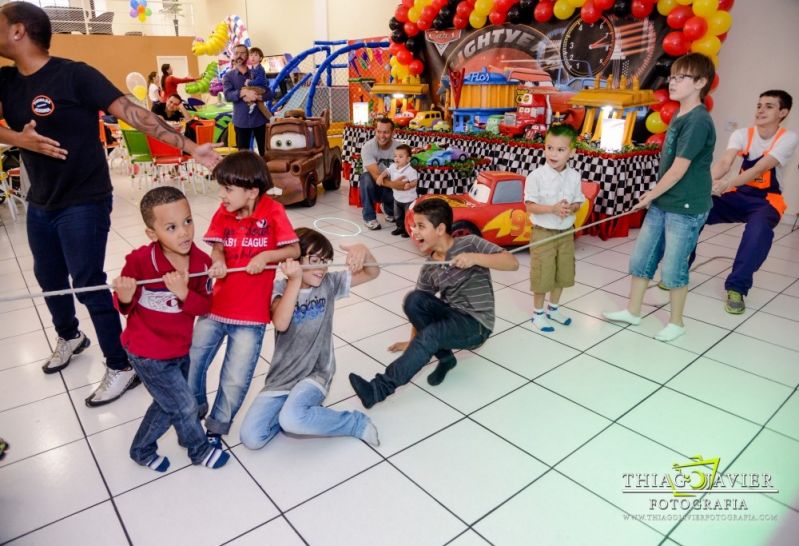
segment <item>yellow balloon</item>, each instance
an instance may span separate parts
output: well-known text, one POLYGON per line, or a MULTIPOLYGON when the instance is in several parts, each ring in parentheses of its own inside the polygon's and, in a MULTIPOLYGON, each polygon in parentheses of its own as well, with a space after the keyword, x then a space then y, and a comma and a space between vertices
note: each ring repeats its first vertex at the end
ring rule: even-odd
POLYGON ((398 64, 398 61, 396 57, 395 56, 391 56, 389 60, 389 64, 393 67, 398 64))
POLYGON ((143 101, 146 95, 146 90, 144 86, 140 85, 136 85, 131 91, 135 98, 141 101, 143 101))
POLYGON ((648 131, 654 134, 662 133, 666 131, 668 127, 666 123, 662 119, 659 112, 653 112, 648 115, 645 124, 648 131))
POLYGON ((474 12, 470 13, 469 21, 471 26, 476 29, 481 28, 486 24, 486 15, 480 15, 474 12))
POLYGON ((477 0, 475 3, 473 13, 483 17, 487 16, 490 12, 493 7, 494 0, 477 0))
POLYGON ((692 8, 694 14, 698 16, 707 18, 718 10, 718 0, 694 0, 692 8))
POLYGON ((689 5, 695 0, 676 0, 677 4, 682 5, 689 5))
POLYGON ((658 0, 657 5, 657 9, 660 14, 666 17, 677 5, 677 0, 658 0))
POLYGON ((570 18, 573 14, 576 8, 567 0, 557 0, 553 8, 553 12, 555 16, 559 19, 564 20, 570 18))
POLYGON ((571 5, 576 8, 580 8, 585 4, 586 0, 568 0, 571 5))
POLYGON ((708 27, 708 33, 717 36, 725 33, 732 27, 732 17, 729 12, 720 10, 707 17, 706 19, 708 27))
POLYGON ((397 74, 400 79, 402 79, 407 78, 409 75, 409 71, 407 65, 398 64, 397 66, 396 64, 397 74))
POLYGON ((699 39, 692 42, 691 47, 692 52, 700 53, 711 58, 718 53, 721 47, 721 41, 716 36, 708 35, 707 34, 699 39))
POLYGON ((717 69, 719 64, 719 60, 718 56, 714 54, 715 55, 711 55, 710 58, 713 63, 715 68, 717 69))
POLYGON ((408 10, 407 17, 410 22, 416 23, 420 17, 421 13, 421 8, 415 5, 408 10))

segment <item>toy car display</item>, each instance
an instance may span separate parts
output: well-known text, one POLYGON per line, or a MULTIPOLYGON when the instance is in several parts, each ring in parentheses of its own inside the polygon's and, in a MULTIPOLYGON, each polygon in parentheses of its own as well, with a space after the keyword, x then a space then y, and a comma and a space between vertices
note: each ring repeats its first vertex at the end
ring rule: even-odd
MULTIPOLYGON (((532 227, 524 202, 524 185, 526 176, 522 174, 498 171, 484 171, 479 173, 468 194, 443 195, 439 194, 430 194, 421 196, 410 206, 405 219, 406 230, 410 233, 413 222, 413 209, 416 204, 426 199, 443 199, 449 203, 453 211, 452 236, 478 235, 501 246, 517 246, 529 243, 532 227)), ((593 207, 593 203, 599 190, 599 184, 584 181, 581 186, 586 200, 576 214, 575 227, 582 226, 593 207)))
POLYGON ((430 155, 426 164, 429 166, 442 166, 454 161, 464 161, 469 158, 469 155, 465 152, 457 148, 453 147, 437 151, 430 155))
POLYGON ((408 127, 411 121, 414 117, 416 113, 410 110, 408 111, 400 112, 393 117, 393 121, 396 127, 408 127))
POLYGON ((416 114, 413 119, 409 122, 408 127, 412 129, 428 128, 432 128, 437 122, 442 120, 441 112, 433 110, 429 110, 427 111, 421 111, 416 114))
POLYGON ((283 205, 301 203, 309 207, 315 205, 318 190, 317 185, 321 182, 326 190, 335 190, 340 187, 341 177, 341 151, 339 147, 330 147, 328 142, 329 112, 325 111, 321 117, 306 118, 301 110, 294 110, 286 113, 285 117, 273 120, 268 126, 266 138, 266 148, 265 159, 275 187, 279 188, 283 193, 275 198, 283 205))

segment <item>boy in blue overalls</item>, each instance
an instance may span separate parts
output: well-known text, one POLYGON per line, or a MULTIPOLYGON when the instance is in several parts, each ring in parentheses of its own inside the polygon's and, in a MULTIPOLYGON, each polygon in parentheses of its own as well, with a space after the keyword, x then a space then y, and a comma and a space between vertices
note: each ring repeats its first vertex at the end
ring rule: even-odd
POLYGON ((787 92, 780 90, 770 90, 762 93, 758 100, 754 126, 737 130, 731 135, 726 152, 711 168, 713 180, 713 206, 709 214, 706 224, 742 222, 746 225, 733 265, 732 271, 725 281, 727 296, 725 310, 732 314, 742 314, 745 310, 744 298, 753 284, 753 275, 767 258, 774 236, 774 229, 787 207, 781 193, 780 182, 783 178, 783 168, 795 152, 799 141, 796 133, 779 126, 787 116, 792 106, 792 98, 787 92), (725 179, 738 155, 744 158, 738 175, 730 179, 725 179))

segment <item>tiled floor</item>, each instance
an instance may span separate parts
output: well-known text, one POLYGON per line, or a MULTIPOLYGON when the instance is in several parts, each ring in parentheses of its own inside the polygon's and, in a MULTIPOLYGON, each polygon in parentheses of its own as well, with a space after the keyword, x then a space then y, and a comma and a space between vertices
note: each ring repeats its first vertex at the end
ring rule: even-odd
MULTIPOLYGON (((380 431, 382 445, 374 450, 358 440, 290 437, 282 434, 260 452, 247 451, 237 440, 241 414, 226 442, 234 457, 219 472, 192 467, 172 430, 160 444, 174 464, 165 476, 140 467, 127 458, 128 446, 150 399, 141 387, 109 406, 90 410, 82 403, 103 375, 102 360, 96 344, 59 375, 45 376, 39 369, 55 336, 42 301, 0 302, 0 433, 13 447, 0 465, 0 543, 35 544, 169 545, 193 544, 432 545, 724 545, 795 544, 799 514, 799 233, 781 224, 771 256, 757 276, 745 316, 733 317, 722 310, 723 280, 730 263, 729 257, 740 239, 741 227, 722 225, 705 229, 687 307, 688 334, 670 346, 651 339, 667 317, 667 294, 653 287, 646 296, 646 319, 637 328, 622 328, 601 319, 601 311, 623 305, 629 284, 626 270, 632 239, 578 239, 577 285, 563 297, 575 323, 546 336, 530 329, 529 256, 523 252, 519 272, 494 274, 498 320, 494 335, 480 349, 459 352, 459 365, 439 388, 428 386, 423 375, 368 412, 380 431), (666 473, 695 455, 720 458, 720 471, 770 474, 777 493, 708 494, 703 498, 745 500, 748 510, 650 509, 653 501, 672 498, 671 494, 627 494, 623 474, 666 473)), ((401 310, 402 296, 413 286, 421 259, 412 244, 382 230, 334 240, 335 245, 357 241, 368 245, 380 261, 406 263, 385 268, 378 280, 354 289, 351 297, 339 303, 334 324, 339 369, 326 403, 340 409, 362 409, 345 378, 351 370, 369 377, 392 361, 386 346, 407 336, 409 329, 401 310)), ((0 232, 0 296, 37 289, 23 221, 12 222, 4 207, 0 232)), ((114 277, 128 251, 147 242, 127 179, 116 175, 116 200, 106 268, 114 277)), ((348 206, 344 190, 321 195, 315 209, 293 208, 288 213, 295 226, 312 226, 316 217, 337 217, 360 223, 359 211, 348 206)), ((211 192, 190 197, 200 237, 218 203, 211 192)), ((244 410, 262 385, 273 350, 270 332, 244 410)), ((95 337, 85 309, 79 308, 84 330, 95 337)), ((209 391, 217 389, 218 359, 209 380, 209 391)))

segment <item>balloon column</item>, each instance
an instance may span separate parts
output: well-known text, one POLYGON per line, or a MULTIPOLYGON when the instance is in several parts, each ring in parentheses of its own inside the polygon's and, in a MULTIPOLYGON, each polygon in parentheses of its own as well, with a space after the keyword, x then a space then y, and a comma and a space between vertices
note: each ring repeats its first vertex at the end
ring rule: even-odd
POLYGON ((218 63, 213 60, 206 68, 201 78, 197 81, 186 84, 185 88, 187 93, 194 94, 198 94, 208 92, 213 79, 217 77, 218 67, 218 63))
POLYGON ((130 15, 133 18, 137 18, 140 22, 144 22, 152 13, 150 8, 147 7, 147 0, 130 0, 130 4, 131 8, 130 15))
POLYGON ((228 24, 224 21, 217 24, 211 36, 206 40, 197 37, 192 44, 192 53, 196 56, 204 55, 215 56, 220 54, 226 47, 228 40, 228 24))
POLYGON ((218 57, 217 61, 211 62, 206 68, 200 80, 186 85, 186 91, 193 94, 209 92, 215 95, 222 91, 221 79, 227 71, 234 46, 238 44, 243 44, 250 48, 251 43, 246 26, 241 18, 236 15, 230 15, 224 20, 216 24, 212 33, 207 39, 196 37, 192 45, 192 53, 197 56, 206 55, 218 57))

